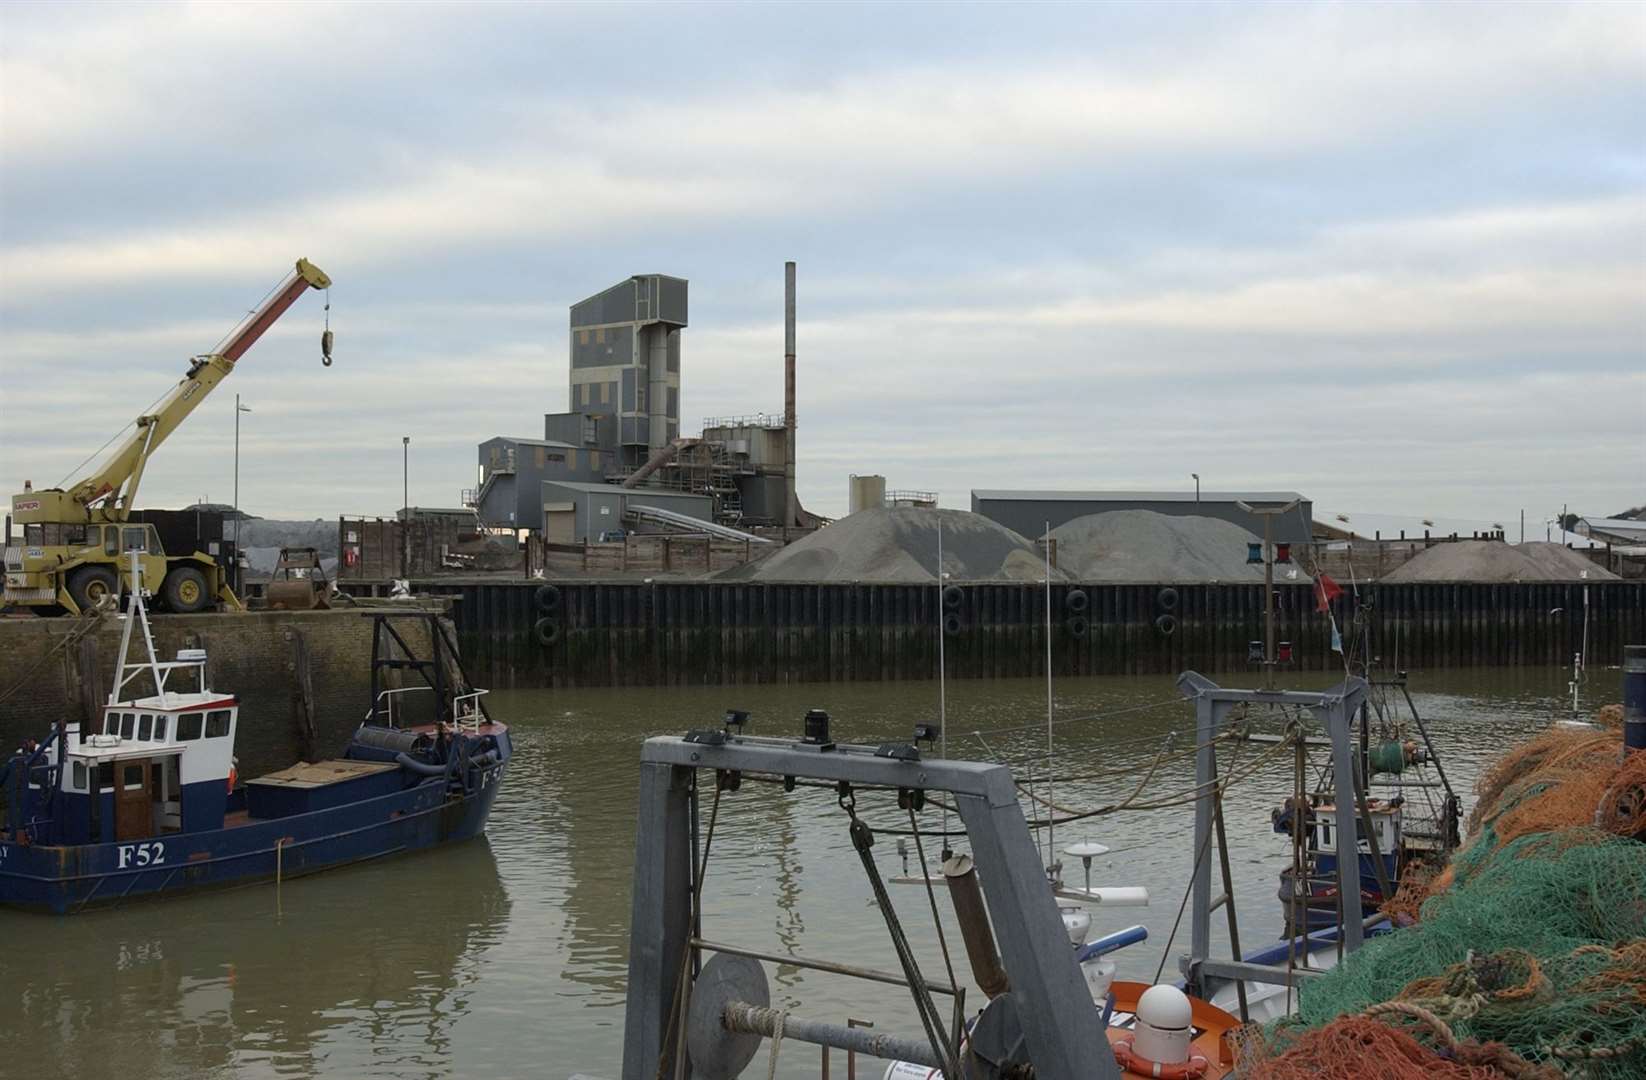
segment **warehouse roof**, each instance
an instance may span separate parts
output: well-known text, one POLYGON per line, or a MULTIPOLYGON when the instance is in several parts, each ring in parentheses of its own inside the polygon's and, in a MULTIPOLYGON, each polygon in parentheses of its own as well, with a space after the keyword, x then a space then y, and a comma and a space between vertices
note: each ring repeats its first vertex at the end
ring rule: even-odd
POLYGON ((1224 492, 1203 491, 1198 496, 1192 491, 1102 491, 975 489, 971 492, 973 499, 1000 501, 1008 500, 1092 502, 1212 502, 1283 503, 1295 500, 1308 501, 1301 493, 1264 491, 1224 492))

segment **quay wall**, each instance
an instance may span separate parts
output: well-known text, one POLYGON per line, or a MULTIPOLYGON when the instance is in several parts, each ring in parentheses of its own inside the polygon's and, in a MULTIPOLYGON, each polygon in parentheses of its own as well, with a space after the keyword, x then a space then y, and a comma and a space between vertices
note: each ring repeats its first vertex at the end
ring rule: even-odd
MULTIPOLYGON (((955 583, 947 605, 935 585, 726 582, 430 582, 416 585, 452 599, 460 647, 472 678, 493 687, 719 684, 936 678, 941 634, 950 678, 1035 676, 1044 672, 1046 589, 1035 583, 955 583)), ((1441 583, 1362 585, 1332 605, 1343 640, 1354 641, 1358 619, 1370 627, 1371 651, 1389 670, 1484 666, 1569 665, 1587 636, 1591 664, 1616 664, 1625 644, 1646 641, 1646 581, 1586 583, 1457 584, 1441 583)), ((1248 642, 1263 638, 1262 585, 1052 585, 1051 662, 1057 675, 1249 671, 1248 642)), ((1331 625, 1308 585, 1277 585, 1277 640, 1292 642, 1292 669, 1326 671, 1342 667, 1331 647, 1331 625)))
MULTIPOLYGON (((236 694, 241 703, 236 742, 240 775, 251 777, 285 767, 307 753, 320 758, 338 755, 369 707, 373 622, 355 609, 150 616, 159 658, 172 659, 181 647, 202 647, 208 651, 208 683, 212 689, 236 694), (301 728, 295 699, 296 638, 300 636, 307 648, 315 727, 311 741, 301 728)), ((63 645, 79 621, 67 618, 0 619, 0 696, 0 755, 7 755, 26 738, 43 739, 58 721, 83 721, 88 703, 106 702, 119 651, 121 621, 107 617, 88 638, 87 652, 78 644, 63 645)), ((427 649, 426 622, 400 619, 395 625, 415 650, 427 649)), ((152 682, 144 675, 130 685, 139 694, 152 693, 152 682)))

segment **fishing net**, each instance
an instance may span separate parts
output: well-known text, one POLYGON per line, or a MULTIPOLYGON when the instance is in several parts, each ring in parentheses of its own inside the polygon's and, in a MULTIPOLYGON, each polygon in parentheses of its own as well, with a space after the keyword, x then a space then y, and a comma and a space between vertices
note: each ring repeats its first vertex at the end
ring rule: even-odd
POLYGON ((1391 1011, 1386 1015, 1345 1017, 1313 1030, 1280 1028, 1250 1032, 1237 1043, 1237 1075, 1252 1080, 1416 1080, 1434 1077, 1450 1080, 1560 1080, 1560 1070, 1528 1062, 1503 1045, 1457 1039, 1442 1021, 1427 1022, 1415 1009, 1408 1013, 1391 1011))

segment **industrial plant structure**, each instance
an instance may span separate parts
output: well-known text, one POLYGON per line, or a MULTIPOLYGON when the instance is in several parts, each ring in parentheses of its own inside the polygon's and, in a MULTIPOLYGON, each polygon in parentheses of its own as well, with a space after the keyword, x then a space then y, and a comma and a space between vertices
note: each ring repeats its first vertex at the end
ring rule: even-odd
MULTIPOLYGON (((496 436, 478 444, 479 486, 464 497, 486 527, 552 533, 558 542, 580 542, 624 526, 663 531, 668 524, 629 512, 647 500, 598 500, 601 505, 623 507, 624 523, 593 520, 588 513, 567 511, 567 503, 586 509, 592 501, 567 495, 585 485, 614 485, 630 491, 673 493, 692 496, 686 516, 732 527, 807 525, 812 519, 793 501, 792 393, 783 414, 758 414, 706 420, 700 436, 681 436, 682 334, 688 319, 688 283, 684 278, 638 274, 570 307, 568 412, 545 414, 543 438, 496 436)), ((793 386, 792 263, 787 269, 786 386, 793 386)))

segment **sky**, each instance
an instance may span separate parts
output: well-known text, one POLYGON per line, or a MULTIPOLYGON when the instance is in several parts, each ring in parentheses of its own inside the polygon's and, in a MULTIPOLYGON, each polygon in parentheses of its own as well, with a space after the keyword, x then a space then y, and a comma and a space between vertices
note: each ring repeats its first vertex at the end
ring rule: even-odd
POLYGON ((1325 511, 1541 521, 1562 508, 1598 516, 1646 503, 1646 5, 525 5, 11 5, 0 8, 0 486, 55 486, 181 377, 303 255, 329 272, 336 364, 318 362, 325 297, 306 295, 151 460, 138 504, 173 507, 234 497, 234 394, 241 394, 240 504, 261 517, 388 515, 400 506, 405 435, 412 504, 451 506, 476 482, 478 443, 495 435, 542 437, 542 414, 567 409, 568 305, 636 273, 689 278, 691 321, 683 336, 682 432, 711 416, 782 410, 783 261, 798 262, 798 476, 802 503, 825 516, 845 513, 849 474, 873 473, 965 508, 972 488, 1193 489, 1297 489, 1325 511))

